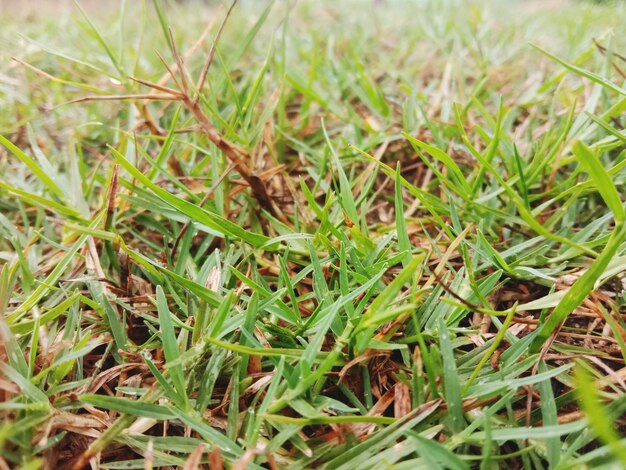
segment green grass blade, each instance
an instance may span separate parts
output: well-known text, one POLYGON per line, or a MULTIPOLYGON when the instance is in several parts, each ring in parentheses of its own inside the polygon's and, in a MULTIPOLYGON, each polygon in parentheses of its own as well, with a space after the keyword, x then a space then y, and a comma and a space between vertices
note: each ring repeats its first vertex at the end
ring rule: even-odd
POLYGON ((609 80, 601 76, 577 66, 569 63, 561 59, 542 48, 534 44, 531 44, 532 47, 560 64, 569 70, 598 84, 621 95, 626 95, 626 90, 616 85, 609 80))
POLYGON ((614 218, 616 223, 620 224, 625 221, 625 213, 619 193, 611 177, 607 172, 598 157, 592 152, 590 148, 580 141, 577 141, 573 147, 574 154, 591 177, 596 187, 609 209, 613 212, 614 218))
POLYGON ((265 236, 247 231, 240 226, 217 214, 208 211, 171 194, 167 191, 157 186, 131 164, 121 153, 114 149, 110 148, 115 157, 117 162, 128 171, 131 175, 145 186, 155 193, 158 197, 190 219, 206 226, 220 233, 240 239, 254 246, 259 247, 265 245, 270 239, 265 236))
POLYGON ((602 404, 600 399, 599 392, 594 384, 590 375, 582 364, 576 368, 577 387, 576 392, 577 398, 588 419, 591 428, 602 442, 608 445, 618 461, 620 461, 622 466, 626 466, 626 446, 614 428, 613 420, 602 404))
POLYGON ((158 286, 156 291, 158 312, 161 329, 161 338, 164 353, 168 366, 168 370, 173 382, 179 397, 179 403, 187 403, 187 396, 184 377, 182 368, 180 364, 173 365, 180 356, 180 351, 176 338, 173 324, 171 320, 171 315, 162 286, 158 286))

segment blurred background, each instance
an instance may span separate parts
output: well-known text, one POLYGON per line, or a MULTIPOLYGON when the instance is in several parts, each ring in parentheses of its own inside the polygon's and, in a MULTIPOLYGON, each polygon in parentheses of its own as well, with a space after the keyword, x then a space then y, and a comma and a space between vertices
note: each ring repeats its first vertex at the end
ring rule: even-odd
MULTIPOLYGON (((605 60, 593 41, 623 52, 625 39, 620 33, 626 23, 626 2, 601 2, 589 0, 352 0, 330 1, 308 0, 240 0, 225 30, 219 48, 225 58, 235 54, 259 18, 264 17, 263 24, 238 64, 230 72, 234 81, 244 68, 258 69, 270 53, 273 65, 287 64, 289 79, 302 80, 315 69, 324 71, 314 75, 319 89, 332 96, 340 94, 337 83, 320 78, 333 75, 333 60, 351 62, 357 56, 366 69, 370 69, 378 83, 399 101, 417 83, 422 94, 415 99, 429 100, 440 79, 448 90, 442 102, 465 101, 466 80, 486 80, 491 89, 513 99, 525 100, 552 74, 561 70, 560 66, 530 46, 536 44, 565 59, 601 63, 605 60)), ((11 133, 29 118, 43 119, 39 112, 86 93, 67 84, 60 88, 59 80, 87 83, 114 94, 129 74, 155 79, 162 75, 163 69, 155 50, 167 54, 168 47, 152 0, 81 0, 76 4, 71 0, 0 0, 0 104, 5 112, 0 117, 0 132, 11 133), (120 70, 115 68, 100 41, 104 41, 119 59, 120 70), (37 74, 15 61, 12 56, 43 71, 37 74), (57 76, 56 87, 44 73, 57 76)), ((194 47, 209 26, 210 32, 200 43, 199 52, 190 56, 188 64, 192 72, 200 67, 213 35, 230 2, 214 0, 158 0, 181 51, 194 47)), ((76 120, 67 123, 68 128, 90 119, 90 109, 101 111, 109 107, 115 116, 115 105, 98 103, 76 108, 76 120)), ((576 94, 562 85, 556 98, 566 110, 576 94)), ((211 73, 221 80, 222 71, 216 66, 211 73)), ((266 80, 279 82, 283 79, 267 75, 266 80)), ((443 109, 446 118, 450 110, 443 109)))

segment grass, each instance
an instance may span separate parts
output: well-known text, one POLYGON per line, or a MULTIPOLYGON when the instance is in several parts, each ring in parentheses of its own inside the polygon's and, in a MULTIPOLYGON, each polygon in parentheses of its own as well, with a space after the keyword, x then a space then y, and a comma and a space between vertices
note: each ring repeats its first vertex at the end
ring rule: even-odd
POLYGON ((618 29, 626 20, 622 3, 462 2, 343 2, 339 4, 247 2, 218 8, 157 0, 104 7, 86 3, 44 19, 43 12, 6 10, 1 34, 0 119, 0 468, 34 468, 342 468, 618 468, 624 465, 626 327, 624 277, 626 269, 625 181, 626 44, 618 29))

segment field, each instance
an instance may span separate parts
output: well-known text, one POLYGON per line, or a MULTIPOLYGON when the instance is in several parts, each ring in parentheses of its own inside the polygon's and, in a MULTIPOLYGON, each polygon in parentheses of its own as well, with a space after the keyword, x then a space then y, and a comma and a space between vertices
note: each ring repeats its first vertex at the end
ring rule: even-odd
POLYGON ((96 469, 365 469, 626 468, 626 66, 626 2, 403 0, 189 2, 156 1, 0 2, 0 469, 96 469))

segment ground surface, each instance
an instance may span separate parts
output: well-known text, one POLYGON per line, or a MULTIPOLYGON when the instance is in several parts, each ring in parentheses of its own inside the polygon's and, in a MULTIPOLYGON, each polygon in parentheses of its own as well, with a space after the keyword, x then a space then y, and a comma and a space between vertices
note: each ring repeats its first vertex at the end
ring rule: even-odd
POLYGON ((210 462, 212 468, 622 468, 626 463, 622 415, 626 407, 625 240, 623 195, 625 178, 626 44, 619 28, 626 24, 625 4, 570 2, 445 2, 356 1, 333 4, 245 1, 234 8, 216 48, 211 48, 228 9, 193 3, 153 2, 51 9, 50 4, 3 2, 0 39, 0 266, 0 468, 197 468, 210 462))

